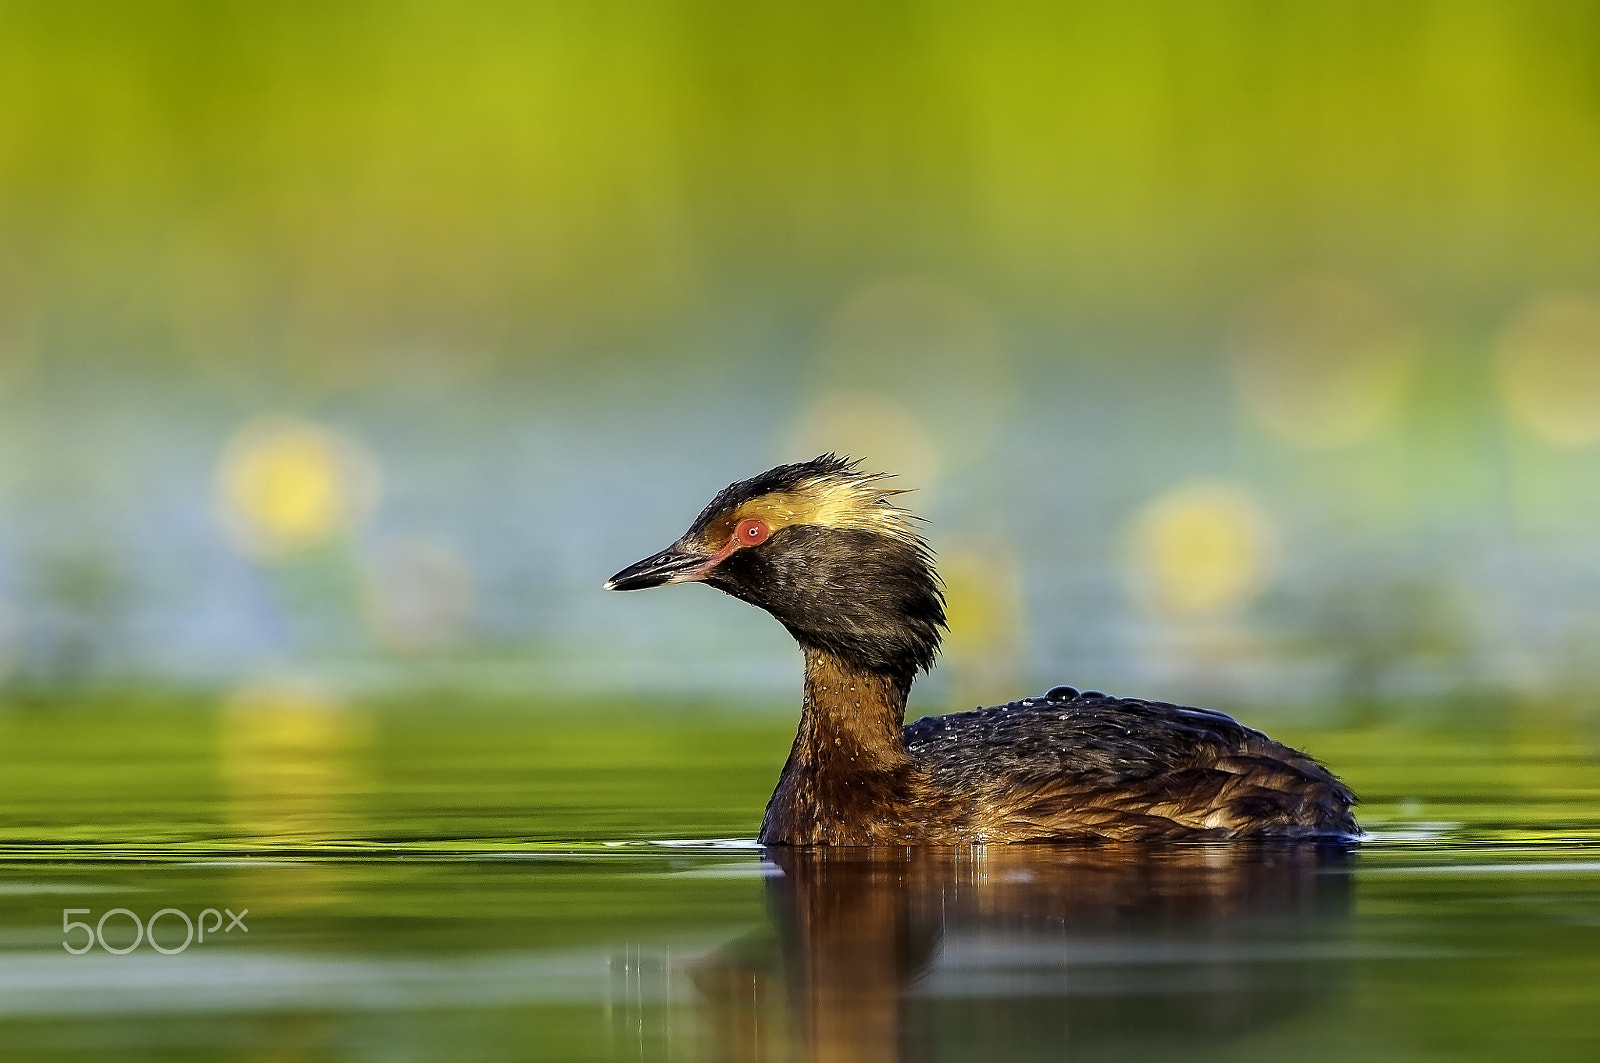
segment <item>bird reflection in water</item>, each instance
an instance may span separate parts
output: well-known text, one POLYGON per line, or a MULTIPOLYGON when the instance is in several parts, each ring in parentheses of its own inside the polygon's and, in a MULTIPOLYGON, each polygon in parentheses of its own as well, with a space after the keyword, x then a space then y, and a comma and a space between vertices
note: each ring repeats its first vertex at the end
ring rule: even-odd
POLYGON ((778 934, 748 937, 702 960, 691 971, 710 1029, 710 1058, 732 1060, 884 1061, 947 1058, 965 1042, 996 1058, 1132 1045, 1224 1043, 1325 1003, 1344 981, 1349 958, 1334 942, 1343 935, 1352 902, 1348 847, 1300 843, 1240 845, 920 848, 772 847, 766 857, 782 872, 769 878, 769 902, 778 934))

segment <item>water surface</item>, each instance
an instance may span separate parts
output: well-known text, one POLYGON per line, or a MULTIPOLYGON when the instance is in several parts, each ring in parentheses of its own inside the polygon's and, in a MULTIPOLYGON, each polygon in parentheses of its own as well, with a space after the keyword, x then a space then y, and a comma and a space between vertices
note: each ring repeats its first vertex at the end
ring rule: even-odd
POLYGON ((750 841, 793 725, 786 716, 611 704, 343 706, 260 699, 222 709, 129 697, 10 707, 0 719, 0 1047, 27 1058, 712 1060, 1192 1059, 1595 1059, 1600 1042, 1600 765, 1583 727, 1396 728, 1282 734, 1329 759, 1362 794, 1370 839, 1360 846, 995 847, 984 850, 763 852, 750 841), (116 910, 88 951, 89 931, 62 927, 116 910), (152 942, 133 929, 163 909, 152 942), (210 928, 203 943, 186 932, 185 918, 210 928))

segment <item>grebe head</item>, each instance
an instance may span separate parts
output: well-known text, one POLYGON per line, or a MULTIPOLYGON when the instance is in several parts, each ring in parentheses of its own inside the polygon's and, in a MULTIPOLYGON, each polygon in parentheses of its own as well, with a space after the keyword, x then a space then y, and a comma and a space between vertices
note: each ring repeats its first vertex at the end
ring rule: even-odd
POLYGON ((808 462, 780 466, 725 488, 713 498, 683 536, 665 550, 624 569, 604 584, 607 590, 638 590, 672 583, 703 582, 772 613, 803 647, 830 653, 852 666, 891 676, 907 687, 917 671, 931 668, 945 624, 943 596, 930 549, 915 527, 918 518, 890 502, 901 491, 881 487, 885 475, 860 472, 857 462, 828 453, 808 462))

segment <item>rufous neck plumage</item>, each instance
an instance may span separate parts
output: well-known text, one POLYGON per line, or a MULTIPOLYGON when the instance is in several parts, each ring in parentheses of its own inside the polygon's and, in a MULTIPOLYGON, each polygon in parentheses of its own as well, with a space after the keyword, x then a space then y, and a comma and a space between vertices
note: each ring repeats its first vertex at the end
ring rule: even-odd
POLYGON ((804 691, 801 718, 791 760, 821 769, 853 773, 896 769, 910 762, 901 737, 908 690, 893 677, 859 668, 821 649, 806 648, 804 691))

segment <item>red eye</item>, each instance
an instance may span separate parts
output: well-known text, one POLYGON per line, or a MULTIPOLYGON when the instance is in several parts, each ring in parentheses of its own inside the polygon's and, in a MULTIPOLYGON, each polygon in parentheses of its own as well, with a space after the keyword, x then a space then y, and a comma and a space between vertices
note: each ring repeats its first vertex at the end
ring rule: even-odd
POLYGON ((750 546, 759 544, 765 541, 770 534, 770 528, 765 522, 758 519, 751 519, 743 522, 739 525, 734 537, 740 546, 750 546))

